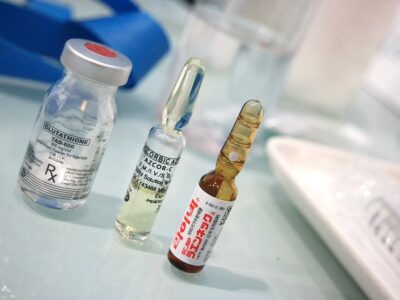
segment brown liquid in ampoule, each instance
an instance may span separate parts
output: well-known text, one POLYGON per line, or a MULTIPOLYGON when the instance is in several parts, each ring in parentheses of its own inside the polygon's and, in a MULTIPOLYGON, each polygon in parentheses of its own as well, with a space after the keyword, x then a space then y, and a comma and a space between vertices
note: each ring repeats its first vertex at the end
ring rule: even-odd
MULTIPOLYGON (((251 146, 255 138, 256 132, 263 118, 264 113, 260 102, 255 100, 251 100, 245 103, 224 145, 221 150, 216 163, 216 168, 208 173, 202 176, 199 182, 199 186, 201 190, 210 196, 219 200, 230 202, 234 201, 237 196, 237 188, 235 182, 235 178, 242 168, 249 152, 251 146)), ((174 266, 186 272, 192 273, 196 273, 202 270, 205 264, 201 265, 193 265, 178 258, 170 249, 168 253, 168 259, 174 266)))

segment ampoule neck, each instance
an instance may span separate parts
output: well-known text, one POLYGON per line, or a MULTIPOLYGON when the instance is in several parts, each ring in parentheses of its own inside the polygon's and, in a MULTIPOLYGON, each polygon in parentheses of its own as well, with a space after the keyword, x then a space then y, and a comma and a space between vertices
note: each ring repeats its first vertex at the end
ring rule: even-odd
POLYGON ((220 174, 227 180, 234 180, 237 175, 239 174, 240 170, 237 166, 236 166, 226 157, 224 155, 221 150, 221 152, 218 157, 215 168, 216 173, 220 174))
POLYGON ((166 133, 175 136, 183 136, 183 132, 180 130, 175 128, 171 128, 161 123, 162 124, 159 124, 155 127, 158 127, 166 133))
POLYGON ((263 118, 264 112, 261 103, 257 100, 248 100, 243 106, 238 116, 230 133, 221 150, 216 165, 216 170, 224 175, 225 177, 234 179, 242 169, 250 150, 252 144, 255 138, 257 130, 263 118))

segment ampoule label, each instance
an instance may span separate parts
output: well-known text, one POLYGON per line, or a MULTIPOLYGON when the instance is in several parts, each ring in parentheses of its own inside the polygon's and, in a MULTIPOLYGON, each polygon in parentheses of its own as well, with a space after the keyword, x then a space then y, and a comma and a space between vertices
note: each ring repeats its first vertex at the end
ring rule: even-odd
POLYGON ((135 228, 142 232, 147 232, 151 230, 155 217, 161 206, 163 200, 172 178, 172 176, 180 157, 169 157, 159 153, 145 143, 141 157, 130 182, 123 206, 122 207, 118 219, 120 222, 135 228))
POLYGON ((60 129, 61 125, 54 125, 44 120, 41 126, 37 139, 33 143, 29 143, 20 173, 20 179, 26 184, 47 197, 68 200, 85 198, 89 193, 93 178, 105 149, 101 145, 105 145, 106 139, 104 136, 100 135, 93 137, 89 137, 68 133, 66 129, 60 129))
POLYGON ((198 184, 191 199, 182 221, 175 235, 170 247, 171 252, 179 259, 184 262, 192 265, 199 266, 205 265, 211 253, 224 224, 233 206, 233 201, 224 201, 211 196, 202 190, 198 184))
MULTIPOLYGON (((143 188, 158 195, 156 199, 150 200, 150 199, 146 202, 153 203, 159 203, 162 199, 171 181, 172 176, 179 161, 179 157, 169 157, 161 154, 151 148, 146 143, 143 148, 143 152, 138 164, 132 177, 131 184, 132 188, 136 190, 143 188)), ((131 195, 128 190, 127 200, 126 198, 125 201, 129 201, 131 195)))

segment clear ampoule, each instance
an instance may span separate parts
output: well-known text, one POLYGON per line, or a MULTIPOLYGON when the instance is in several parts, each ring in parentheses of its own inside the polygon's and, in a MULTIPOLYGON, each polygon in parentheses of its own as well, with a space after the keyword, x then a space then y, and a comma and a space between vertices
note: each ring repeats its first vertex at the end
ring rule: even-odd
POLYGON ((163 112, 162 123, 151 128, 138 163, 128 187, 124 202, 115 223, 117 229, 126 239, 142 240, 146 239, 152 228, 157 214, 160 208, 185 145, 185 139, 182 132, 183 127, 189 122, 193 108, 204 74, 204 67, 202 61, 197 58, 191 58, 185 65, 177 82, 167 102, 163 112))

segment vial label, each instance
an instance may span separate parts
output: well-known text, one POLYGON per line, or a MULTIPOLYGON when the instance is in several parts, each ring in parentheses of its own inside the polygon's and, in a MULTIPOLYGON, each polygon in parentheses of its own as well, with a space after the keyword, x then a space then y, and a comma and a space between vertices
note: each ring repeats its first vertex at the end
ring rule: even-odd
POLYGON ((82 199, 88 196, 93 178, 105 149, 104 145, 106 141, 104 135, 100 135, 92 137, 84 137, 74 134, 68 133, 66 129, 62 130, 58 127, 44 121, 34 144, 29 143, 20 173, 20 177, 23 182, 33 188, 44 196, 65 200, 78 199, 82 199))
POLYGON ((196 266, 204 266, 209 257, 226 220, 233 206, 233 202, 220 200, 204 192, 198 184, 182 220, 169 249, 179 259, 184 262, 196 266))
POLYGON ((167 157, 157 152, 145 144, 141 157, 133 175, 118 219, 121 222, 144 232, 150 231, 156 215, 160 208, 163 200, 172 178, 173 173, 179 161, 180 157, 167 157))

